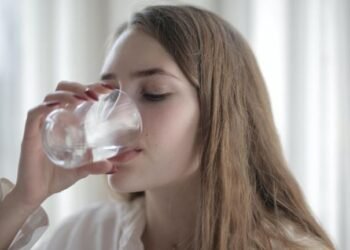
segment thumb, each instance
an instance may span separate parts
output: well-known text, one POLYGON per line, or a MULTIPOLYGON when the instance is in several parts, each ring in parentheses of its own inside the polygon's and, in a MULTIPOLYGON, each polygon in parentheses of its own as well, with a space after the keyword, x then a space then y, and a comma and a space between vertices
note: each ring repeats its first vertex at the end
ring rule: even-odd
POLYGON ((80 179, 92 174, 95 175, 101 174, 105 174, 113 170, 113 166, 111 162, 106 160, 102 161, 100 161, 84 165, 75 169, 77 177, 80 179))

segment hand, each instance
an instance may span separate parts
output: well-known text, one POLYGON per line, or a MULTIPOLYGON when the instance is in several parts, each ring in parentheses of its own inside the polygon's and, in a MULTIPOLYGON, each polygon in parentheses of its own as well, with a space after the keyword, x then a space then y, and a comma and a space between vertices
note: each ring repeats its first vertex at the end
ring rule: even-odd
POLYGON ((32 208, 37 207, 48 197, 53 194, 61 191, 72 185, 77 181, 91 174, 103 174, 112 170, 112 164, 106 160, 84 165, 74 169, 64 169, 53 164, 47 157, 43 151, 41 132, 41 127, 46 116, 55 108, 69 104, 77 105, 80 102, 90 100, 96 101, 99 94, 110 92, 113 87, 112 85, 99 83, 87 86, 78 83, 68 82, 59 83, 55 92, 46 96, 43 103, 32 109, 28 113, 26 122, 24 135, 21 147, 21 152, 18 171, 17 183, 13 191, 13 196, 20 201, 24 206, 32 208))

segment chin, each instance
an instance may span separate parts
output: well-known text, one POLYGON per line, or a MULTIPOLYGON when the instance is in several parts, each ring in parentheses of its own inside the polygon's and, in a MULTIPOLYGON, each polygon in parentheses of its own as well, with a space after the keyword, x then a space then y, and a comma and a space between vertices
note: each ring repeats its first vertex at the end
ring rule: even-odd
POLYGON ((131 180, 126 178, 124 179, 119 178, 115 175, 111 175, 109 176, 108 177, 108 184, 109 186, 113 191, 121 194, 125 194, 137 192, 141 192, 145 190, 145 189, 141 187, 139 182, 136 184, 135 182, 129 181, 131 180))

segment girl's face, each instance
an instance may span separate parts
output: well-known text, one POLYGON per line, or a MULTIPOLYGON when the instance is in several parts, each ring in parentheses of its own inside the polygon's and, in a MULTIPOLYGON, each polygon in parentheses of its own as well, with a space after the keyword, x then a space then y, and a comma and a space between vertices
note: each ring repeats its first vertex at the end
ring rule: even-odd
POLYGON ((195 142, 199 119, 199 107, 196 90, 186 78, 171 56, 155 39, 143 32, 133 29, 128 29, 116 41, 107 57, 102 70, 102 81, 116 84, 134 100, 141 114, 143 125, 143 131, 139 142, 134 151, 122 160, 110 159, 118 168, 117 172, 109 176, 109 183, 117 192, 132 192, 150 190, 159 188, 176 183, 197 172, 199 165, 197 148, 195 142))

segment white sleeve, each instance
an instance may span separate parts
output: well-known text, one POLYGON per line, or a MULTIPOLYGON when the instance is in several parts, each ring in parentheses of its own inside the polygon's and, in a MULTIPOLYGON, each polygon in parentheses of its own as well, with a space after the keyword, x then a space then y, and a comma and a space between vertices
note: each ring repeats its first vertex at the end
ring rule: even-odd
MULTIPOLYGON (((22 226, 17 233, 10 245, 9 250, 27 250, 32 248, 32 247, 38 240, 46 230, 49 224, 47 215, 43 208, 40 207, 30 215, 22 226)), ((6 195, 11 191, 14 186, 9 180, 4 178, 0 178, 0 202, 2 202, 6 195)))

